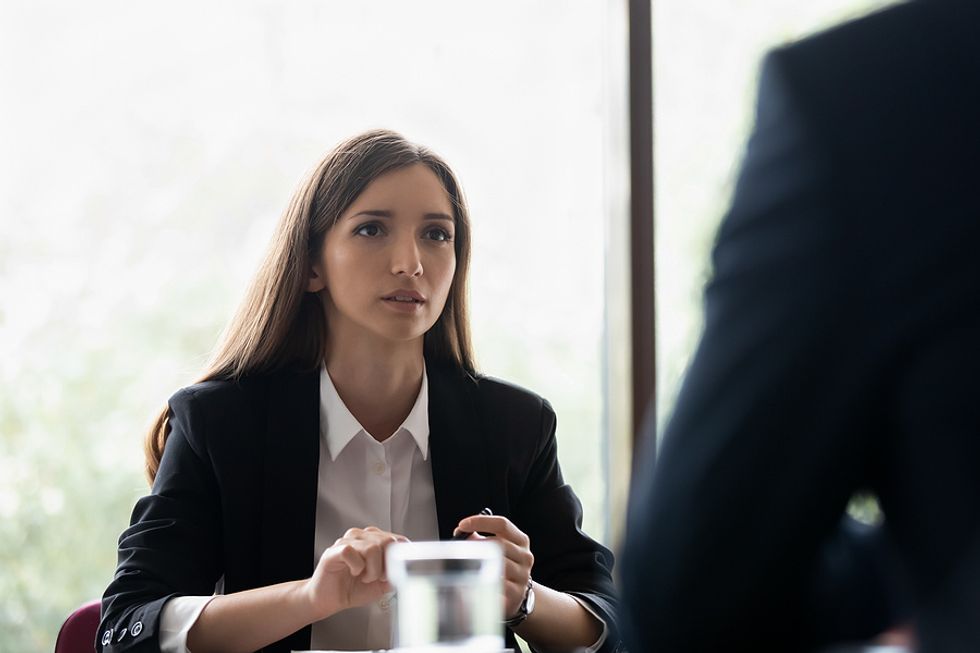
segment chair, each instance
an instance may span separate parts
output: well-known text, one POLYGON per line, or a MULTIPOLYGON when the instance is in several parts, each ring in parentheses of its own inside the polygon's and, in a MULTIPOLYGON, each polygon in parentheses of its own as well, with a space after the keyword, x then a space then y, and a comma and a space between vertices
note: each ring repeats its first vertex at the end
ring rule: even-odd
POLYGON ((72 612, 61 626, 55 645, 54 653, 94 653, 96 636, 100 620, 100 611, 101 601, 96 600, 84 604, 72 612))

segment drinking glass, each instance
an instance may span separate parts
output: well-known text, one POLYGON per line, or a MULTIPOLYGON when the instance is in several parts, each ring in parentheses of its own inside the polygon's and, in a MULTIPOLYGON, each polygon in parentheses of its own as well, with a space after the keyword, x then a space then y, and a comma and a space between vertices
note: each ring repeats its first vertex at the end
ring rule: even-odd
POLYGON ((394 644, 400 648, 449 650, 473 652, 498 652, 503 649, 502 600, 502 553, 497 543, 480 541, 400 542, 389 546, 386 555, 387 576, 396 590, 394 644))

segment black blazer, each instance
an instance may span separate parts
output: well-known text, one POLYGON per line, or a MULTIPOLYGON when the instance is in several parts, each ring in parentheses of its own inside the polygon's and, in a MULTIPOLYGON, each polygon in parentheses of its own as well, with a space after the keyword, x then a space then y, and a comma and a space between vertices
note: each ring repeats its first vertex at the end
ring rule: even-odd
MULTIPOLYGON (((165 601, 177 595, 212 595, 217 580, 223 575, 226 594, 312 575, 319 444, 319 372, 286 371, 232 382, 212 381, 185 388, 170 398, 171 431, 151 494, 136 503, 130 527, 120 535, 117 571, 103 598, 98 651, 158 651, 158 620, 165 601)), ((555 414, 546 400, 515 386, 488 378, 476 378, 428 364, 430 448, 440 539, 448 539, 459 520, 486 506, 507 517, 528 534, 535 560, 532 576, 547 587, 579 595, 606 620, 611 632, 603 650, 613 650, 617 643, 611 553, 581 532, 581 504, 563 479, 556 455, 555 414)), ((277 652, 310 648, 310 626, 264 649, 277 652)))
POLYGON ((760 83, 758 115, 729 213, 722 222, 713 254, 714 273, 705 295, 705 330, 666 430, 655 474, 650 456, 640 460, 622 561, 623 601, 633 627, 633 651, 802 651, 834 639, 868 636, 904 615, 890 606, 906 577, 922 651, 980 651, 980 406, 977 389, 980 349, 980 4, 971 0, 910 1, 781 49, 766 58, 760 83), (850 496, 863 488, 878 494, 886 525, 870 538, 852 534, 841 517, 850 496))

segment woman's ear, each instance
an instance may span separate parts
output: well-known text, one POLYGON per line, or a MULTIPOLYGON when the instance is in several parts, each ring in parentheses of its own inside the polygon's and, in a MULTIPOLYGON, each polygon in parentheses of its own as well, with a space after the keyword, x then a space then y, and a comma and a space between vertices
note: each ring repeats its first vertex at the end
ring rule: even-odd
POLYGON ((326 287, 325 279, 316 269, 313 265, 310 269, 310 275, 308 279, 307 292, 318 292, 326 287))

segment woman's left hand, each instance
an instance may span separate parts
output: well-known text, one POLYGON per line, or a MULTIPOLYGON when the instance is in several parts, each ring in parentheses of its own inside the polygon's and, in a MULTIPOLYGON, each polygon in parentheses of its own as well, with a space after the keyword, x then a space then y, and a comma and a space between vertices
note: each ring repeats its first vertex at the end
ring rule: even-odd
POLYGON ((504 619, 512 617, 518 612, 525 595, 534 561, 528 536, 505 517, 497 516, 474 515, 460 521, 456 530, 471 532, 469 539, 489 539, 496 540, 502 549, 504 561, 504 619), (485 537, 480 533, 493 536, 485 537))

